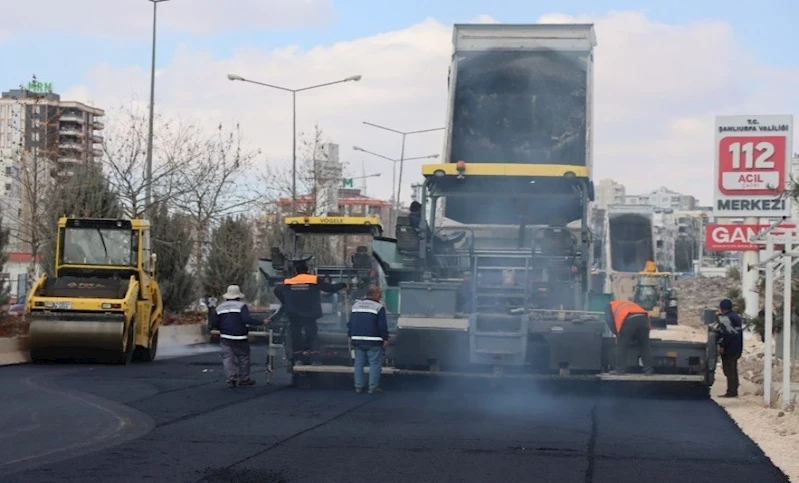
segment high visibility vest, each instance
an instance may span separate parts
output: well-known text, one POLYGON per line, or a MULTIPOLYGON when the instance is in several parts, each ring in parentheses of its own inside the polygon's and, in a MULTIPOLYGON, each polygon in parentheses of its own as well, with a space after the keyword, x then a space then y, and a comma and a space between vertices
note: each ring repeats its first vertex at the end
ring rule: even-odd
POLYGON ((322 317, 321 298, 318 283, 318 276, 306 273, 302 273, 284 280, 284 285, 286 289, 284 292, 286 310, 288 314, 317 319, 322 317))
POLYGON ((295 276, 291 278, 284 280, 284 284, 289 285, 303 285, 301 284, 310 285, 316 285, 318 282, 318 276, 309 274, 302 273, 295 276))
POLYGON ((641 314, 648 315, 647 311, 637 304, 631 301, 623 300, 617 300, 610 302, 610 306, 617 335, 621 331, 624 321, 628 315, 635 314, 641 314))

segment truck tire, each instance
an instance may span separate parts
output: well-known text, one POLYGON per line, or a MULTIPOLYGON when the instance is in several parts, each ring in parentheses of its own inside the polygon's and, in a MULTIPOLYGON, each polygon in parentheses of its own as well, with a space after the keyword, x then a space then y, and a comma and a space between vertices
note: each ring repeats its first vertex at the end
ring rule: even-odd
POLYGON ((136 347, 136 352, 134 356, 136 360, 144 362, 150 362, 154 361, 157 353, 159 333, 157 328, 152 337, 152 340, 149 348, 141 347, 136 347))
POLYGON ((135 342, 135 328, 136 314, 134 314, 125 334, 124 335, 126 342, 118 359, 118 363, 124 365, 128 365, 132 362, 135 349, 136 349, 135 342))

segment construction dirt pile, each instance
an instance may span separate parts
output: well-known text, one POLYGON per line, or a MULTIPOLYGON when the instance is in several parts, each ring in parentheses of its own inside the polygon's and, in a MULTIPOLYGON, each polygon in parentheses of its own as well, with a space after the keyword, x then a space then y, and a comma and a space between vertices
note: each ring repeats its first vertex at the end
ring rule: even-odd
POLYGON ((721 300, 728 297, 731 291, 740 289, 740 282, 731 278, 710 278, 697 277, 677 280, 673 283, 677 291, 679 310, 679 324, 691 327, 702 327, 702 311, 706 308, 717 308, 721 300))
MULTIPOLYGON (((765 346, 758 336, 753 335, 752 337, 745 340, 745 345, 744 352, 739 362, 739 373, 741 377, 753 383, 755 387, 754 394, 759 396, 763 396, 764 366, 764 362, 765 346)), ((776 388, 780 387, 783 375, 783 364, 781 359, 773 357, 772 372, 772 388, 776 390, 776 388)), ((791 368, 791 382, 799 382, 799 366, 794 362, 791 368)), ((781 344, 782 340, 775 339, 775 343, 781 344)), ((772 400, 777 399, 773 396, 772 400)))

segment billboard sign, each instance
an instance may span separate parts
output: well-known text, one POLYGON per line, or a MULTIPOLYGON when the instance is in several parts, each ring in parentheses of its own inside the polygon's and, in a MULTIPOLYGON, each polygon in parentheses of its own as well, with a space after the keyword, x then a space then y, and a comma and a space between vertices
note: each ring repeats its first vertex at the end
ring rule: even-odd
MULTIPOLYGON (((705 246, 708 251, 755 251, 766 249, 766 244, 755 244, 750 241, 753 237, 768 229, 770 225, 733 224, 707 224, 705 230, 705 246)), ((785 230, 780 230, 781 226, 788 229, 795 229, 795 225, 786 223, 781 225, 770 232, 777 237, 785 232, 785 230)))
POLYGON ((759 217, 774 218, 791 216, 791 199, 782 195, 783 191, 790 186, 789 174, 791 169, 793 115, 769 115, 765 116, 716 116, 714 195, 713 215, 717 217, 759 217))

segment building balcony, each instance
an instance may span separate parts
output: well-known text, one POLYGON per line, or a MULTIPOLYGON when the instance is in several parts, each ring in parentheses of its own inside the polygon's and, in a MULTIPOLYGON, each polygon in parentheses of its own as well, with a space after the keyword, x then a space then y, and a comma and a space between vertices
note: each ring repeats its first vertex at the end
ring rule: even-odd
POLYGON ((80 158, 73 156, 62 156, 58 158, 58 163, 65 165, 73 165, 82 163, 82 160, 80 158))
POLYGON ((104 137, 101 135, 93 134, 91 140, 92 138, 92 143, 97 144, 102 144, 104 141, 104 137))
POLYGON ((84 146, 82 144, 74 142, 62 142, 57 146, 62 150, 67 150, 82 151, 84 150, 84 146))
POLYGON ((85 122, 84 115, 81 113, 63 113, 59 118, 60 121, 65 122, 74 122, 83 123, 85 122))
POLYGON ((81 137, 84 135, 83 131, 75 127, 63 127, 59 129, 59 133, 60 135, 81 137))
POLYGON ((105 126, 104 127, 104 123, 97 121, 95 121, 92 125, 93 129, 98 130, 103 130, 105 126))
POLYGON ((93 148, 92 151, 93 156, 96 157, 103 157, 104 153, 102 149, 98 148, 93 148))

